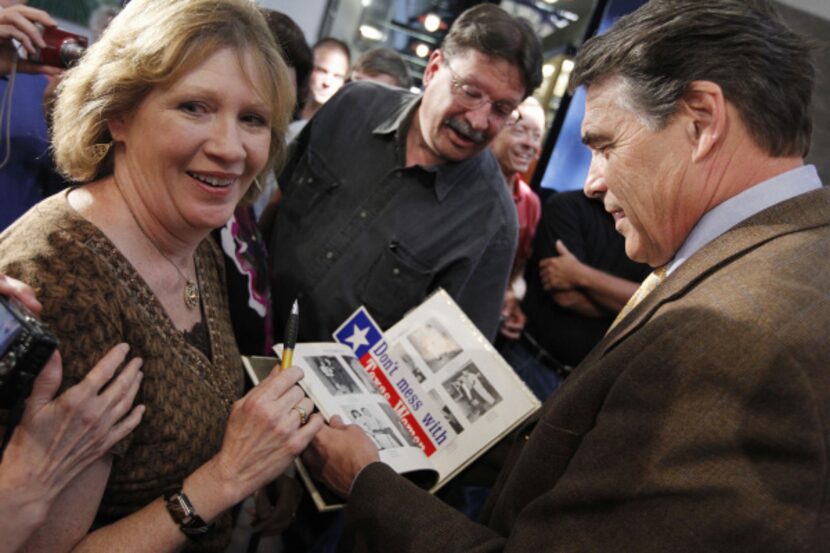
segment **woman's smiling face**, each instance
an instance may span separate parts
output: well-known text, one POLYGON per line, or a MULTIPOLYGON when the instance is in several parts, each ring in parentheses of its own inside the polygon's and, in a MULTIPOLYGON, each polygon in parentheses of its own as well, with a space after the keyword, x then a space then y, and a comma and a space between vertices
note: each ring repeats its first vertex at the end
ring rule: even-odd
POLYGON ((170 85, 153 89, 134 112, 108 122, 116 147, 116 176, 136 188, 159 221, 173 229, 182 223, 191 229, 212 229, 225 224, 257 175, 267 163, 271 136, 271 103, 262 97, 264 74, 258 70, 253 54, 226 49, 219 50, 170 85))

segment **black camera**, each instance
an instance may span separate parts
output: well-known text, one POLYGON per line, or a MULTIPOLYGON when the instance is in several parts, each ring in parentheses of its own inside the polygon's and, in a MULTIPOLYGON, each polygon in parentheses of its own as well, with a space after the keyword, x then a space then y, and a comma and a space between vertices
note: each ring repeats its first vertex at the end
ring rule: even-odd
POLYGON ((10 409, 19 408, 31 392, 33 382, 58 345, 58 339, 51 334, 45 324, 40 321, 21 303, 17 299, 0 296, 0 409, 10 409))

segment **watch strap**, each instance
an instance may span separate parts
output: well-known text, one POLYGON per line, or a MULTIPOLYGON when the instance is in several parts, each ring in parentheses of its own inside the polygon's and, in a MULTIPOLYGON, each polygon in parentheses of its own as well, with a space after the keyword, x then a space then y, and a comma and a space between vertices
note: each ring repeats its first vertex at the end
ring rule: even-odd
POLYGON ((206 523, 196 512, 195 509, 187 496, 183 491, 181 485, 167 490, 164 495, 167 510, 173 519, 179 526, 181 531, 190 539, 197 541, 208 533, 214 525, 206 523))

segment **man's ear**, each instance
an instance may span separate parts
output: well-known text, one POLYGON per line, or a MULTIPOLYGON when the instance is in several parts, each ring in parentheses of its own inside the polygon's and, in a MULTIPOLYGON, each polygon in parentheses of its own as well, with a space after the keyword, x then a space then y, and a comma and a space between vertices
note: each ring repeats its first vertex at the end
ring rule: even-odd
POLYGON ((429 83, 434 77, 444 60, 440 50, 436 48, 431 54, 423 74, 422 81, 425 88, 429 83))
POLYGON ((726 102, 722 89, 718 84, 710 81, 694 81, 688 85, 681 101, 682 105, 681 111, 687 118, 687 134, 693 144, 692 161, 696 162, 705 158, 723 141, 727 126, 727 115, 726 102))

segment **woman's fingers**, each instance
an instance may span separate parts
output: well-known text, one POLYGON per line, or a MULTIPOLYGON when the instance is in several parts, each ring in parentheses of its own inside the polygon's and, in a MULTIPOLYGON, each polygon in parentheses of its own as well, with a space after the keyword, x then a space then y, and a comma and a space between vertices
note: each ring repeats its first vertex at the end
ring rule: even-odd
POLYGON ((295 415, 297 419, 297 427, 302 426, 308 422, 313 412, 314 406, 313 402, 308 397, 304 397, 289 409, 289 414, 295 415))
POLYGON ((294 455, 298 455, 303 451, 304 451, 310 442, 323 427, 325 422, 321 415, 318 413, 314 413, 309 418, 307 423, 297 430, 300 446, 294 455))
POLYGON ((128 344, 124 343, 120 343, 112 348, 101 358, 78 386, 85 388, 85 392, 96 395, 112 380, 113 376, 118 368, 124 361, 130 349, 128 344))
MULTIPOLYGON (((18 40, 29 53, 34 53, 37 48, 42 48, 46 46, 40 32, 33 22, 29 20, 22 9, 23 5, 5 9, 0 14, 0 21, 2 21, 2 27, 0 27, 0 35, 4 38, 12 38, 18 40)), ((31 15, 32 9, 24 11, 31 15)))
POLYGON ((0 295, 15 297, 17 299, 37 316, 41 312, 42 306, 36 298, 34 290, 31 287, 16 279, 0 274, 0 295))
POLYGON ((227 428, 219 462, 225 472, 231 474, 242 492, 248 493, 276 477, 301 453, 324 424, 319 414, 313 414, 314 405, 297 384, 302 375, 302 371, 293 367, 284 371, 270 375, 234 406, 227 428))
POLYGON ((124 367, 120 374, 109 382, 109 383, 99 395, 107 406, 120 402, 126 398, 131 402, 134 398, 143 375, 140 370, 143 365, 143 360, 140 358, 132 358, 124 367))
POLYGON ((46 44, 40 31, 34 23, 38 23, 46 27, 55 27, 56 23, 47 12, 27 6, 19 5, 3 9, 0 13, 0 36, 11 36, 21 42, 28 52, 34 52, 36 48, 44 48, 46 44), (10 35, 1 32, 8 31, 10 35))
POLYGON ((100 397, 106 414, 105 425, 110 426, 123 417, 131 408, 138 393, 144 374, 139 370, 143 361, 139 358, 133 358, 124 369, 100 397))
POLYGON ((92 453, 97 457, 126 435, 140 421, 141 409, 137 420, 135 409, 131 414, 132 418, 124 425, 121 420, 131 409, 139 390, 143 375, 140 370, 142 363, 141 358, 134 358, 127 363, 121 373, 114 377, 114 373, 124 360, 129 349, 126 344, 119 344, 110 350, 94 367, 87 375, 82 382, 72 387, 55 400, 60 409, 67 428, 65 446, 74 451, 73 455, 81 459, 92 453), (119 429, 113 434, 113 428, 119 429))
POLYGON ((295 365, 284 370, 274 370, 252 390, 258 394, 270 395, 275 398, 281 397, 288 390, 303 378, 303 371, 295 365))
POLYGON ((128 415, 116 423, 109 431, 108 436, 103 445, 102 451, 107 451, 127 436, 139 425, 146 410, 145 405, 138 405, 133 408, 128 415))

